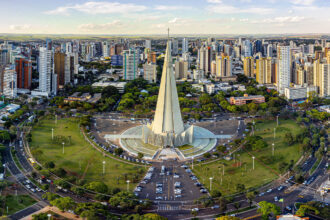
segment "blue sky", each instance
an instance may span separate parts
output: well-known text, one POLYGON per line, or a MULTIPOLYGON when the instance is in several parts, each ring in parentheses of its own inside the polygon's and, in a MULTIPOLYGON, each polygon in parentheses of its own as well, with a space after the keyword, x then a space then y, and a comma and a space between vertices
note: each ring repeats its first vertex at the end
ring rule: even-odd
POLYGON ((162 0, 45 0, 0 0, 2 6, 0 33, 28 33, 51 34, 166 34, 167 27, 171 28, 171 33, 176 34, 269 34, 292 33, 330 33, 330 0, 162 0))

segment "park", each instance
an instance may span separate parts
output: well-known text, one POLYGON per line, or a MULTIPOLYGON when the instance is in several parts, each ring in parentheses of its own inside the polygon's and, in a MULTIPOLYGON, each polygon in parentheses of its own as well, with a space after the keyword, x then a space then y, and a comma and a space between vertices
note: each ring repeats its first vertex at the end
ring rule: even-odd
POLYGON ((301 133, 302 129, 295 121, 287 119, 289 120, 280 120, 278 127, 276 121, 271 120, 269 121, 256 121, 254 128, 254 136, 260 136, 267 143, 267 147, 255 150, 249 150, 245 149, 242 143, 242 149, 232 155, 233 159, 228 161, 224 159, 217 159, 213 162, 208 162, 197 164, 193 167, 193 172, 206 187, 211 191, 216 189, 221 191, 225 195, 229 195, 250 189, 257 188, 268 183, 280 177, 281 174, 287 170, 280 167, 286 165, 288 168, 291 162, 296 163, 302 154, 299 143, 295 143, 291 145, 285 142, 285 136, 286 132, 291 132, 293 136, 295 136, 301 133), (272 143, 274 143, 274 156, 272 149, 272 143), (275 133, 276 135, 274 140, 274 128, 276 128, 275 133), (212 185, 212 189, 210 189, 211 183, 212 185))
POLYGON ((106 156, 95 149, 85 140, 77 118, 66 118, 55 120, 54 117, 48 116, 47 118, 40 120, 33 128, 32 133, 32 140, 30 144, 31 151, 37 161, 43 165, 44 167, 51 162, 55 164, 55 168, 62 168, 66 171, 68 179, 74 180, 73 182, 81 185, 87 183, 95 181, 103 182, 110 188, 115 188, 126 189, 126 181, 130 180, 132 184, 128 187, 132 189, 145 173, 146 168, 143 166, 134 165, 125 163, 110 157, 106 156), (53 139, 52 136, 52 128, 53 130, 53 139))

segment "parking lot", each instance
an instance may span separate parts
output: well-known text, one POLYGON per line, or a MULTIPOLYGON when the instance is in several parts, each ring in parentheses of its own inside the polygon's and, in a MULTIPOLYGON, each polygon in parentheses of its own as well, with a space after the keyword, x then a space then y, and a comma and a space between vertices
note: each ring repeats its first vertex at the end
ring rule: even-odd
POLYGON ((154 163, 152 168, 151 168, 146 176, 137 187, 135 192, 139 198, 154 200, 159 201, 192 201, 206 194, 208 192, 205 190, 201 190, 202 186, 197 183, 199 183, 196 177, 190 172, 188 167, 184 168, 181 164, 175 161, 167 161, 160 163, 154 163))

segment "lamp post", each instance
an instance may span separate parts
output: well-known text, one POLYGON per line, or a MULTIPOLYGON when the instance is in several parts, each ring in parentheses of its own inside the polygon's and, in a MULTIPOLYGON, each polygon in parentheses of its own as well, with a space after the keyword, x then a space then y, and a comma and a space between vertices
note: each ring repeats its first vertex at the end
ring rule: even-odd
POLYGON ((225 174, 224 163, 223 166, 223 177, 225 174))
POLYGON ((272 156, 274 156, 274 143, 272 143, 272 156))
POLYGON ((52 141, 54 137, 54 128, 52 128, 52 141))
POLYGON ((106 161, 103 161, 103 176, 105 173, 105 167, 106 161))
POLYGON ((274 128, 274 140, 276 136, 276 128, 274 128))
POLYGON ((129 186, 130 180, 125 181, 127 182, 127 191, 129 191, 129 186))
POLYGON ((254 137, 254 133, 255 127, 254 129, 255 125, 255 121, 253 119, 253 135, 254 137))
POLYGON ((63 148, 62 154, 63 153, 64 155, 64 144, 66 143, 62 142, 63 148))
POLYGON ((212 183, 213 177, 208 178, 210 179, 210 193, 212 190, 212 183))
POLYGON ((277 127, 279 123, 278 118, 279 120, 279 118, 278 114, 276 117, 277 117, 277 127))
POLYGON ((48 215, 47 213, 48 220, 50 220, 52 215, 49 213, 48 215))
POLYGON ((253 171, 255 168, 255 164, 254 163, 255 157, 254 156, 252 157, 253 161, 253 171))

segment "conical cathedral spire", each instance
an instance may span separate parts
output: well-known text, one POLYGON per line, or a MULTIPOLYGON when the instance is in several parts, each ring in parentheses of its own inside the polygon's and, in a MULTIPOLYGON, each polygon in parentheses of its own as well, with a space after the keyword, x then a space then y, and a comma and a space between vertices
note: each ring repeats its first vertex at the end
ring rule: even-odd
POLYGON ((169 40, 167 43, 166 53, 164 61, 163 69, 157 103, 156 109, 155 116, 152 126, 152 131, 156 134, 163 134, 168 133, 179 134, 184 131, 184 126, 181 115, 175 79, 173 71, 172 59, 171 54, 171 43, 169 40))

